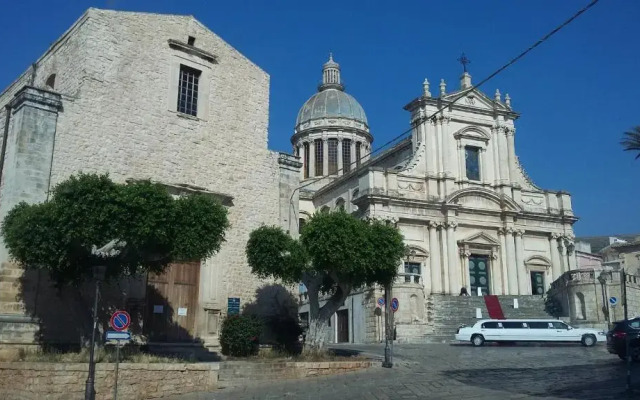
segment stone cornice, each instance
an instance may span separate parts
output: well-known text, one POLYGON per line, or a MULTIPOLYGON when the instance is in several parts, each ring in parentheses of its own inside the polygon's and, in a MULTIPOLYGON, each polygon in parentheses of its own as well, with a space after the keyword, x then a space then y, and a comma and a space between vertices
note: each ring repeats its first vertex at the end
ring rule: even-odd
POLYGON ((185 53, 193 55, 203 59, 211 63, 217 64, 217 57, 213 54, 183 42, 173 39, 169 39, 168 43, 171 48, 185 52, 185 53))
POLYGON ((287 153, 279 152, 278 155, 278 164, 284 165, 298 169, 302 168, 303 164, 303 163, 299 161, 300 159, 301 158, 287 153))
POLYGON ((17 92, 9 104, 10 107, 15 111, 23 106, 27 104, 52 112, 56 112, 62 109, 61 95, 55 92, 29 86, 25 86, 17 92))

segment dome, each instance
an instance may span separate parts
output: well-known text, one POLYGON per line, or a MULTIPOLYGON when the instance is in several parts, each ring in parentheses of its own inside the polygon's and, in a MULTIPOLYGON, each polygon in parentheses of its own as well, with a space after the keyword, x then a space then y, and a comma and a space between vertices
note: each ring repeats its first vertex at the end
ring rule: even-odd
POLYGON ((337 88, 326 88, 315 94, 309 99, 304 104, 299 111, 296 122, 296 126, 312 120, 327 118, 343 118, 361 122, 368 126, 366 115, 361 105, 350 95, 337 88))

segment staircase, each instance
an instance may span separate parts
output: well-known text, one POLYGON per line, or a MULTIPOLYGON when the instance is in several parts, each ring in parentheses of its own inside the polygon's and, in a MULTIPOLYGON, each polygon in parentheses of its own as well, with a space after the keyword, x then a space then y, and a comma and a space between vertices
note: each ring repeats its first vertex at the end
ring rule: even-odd
MULTIPOLYGON (((432 332, 425 334, 423 342, 440 343, 453 341, 457 328, 462 325, 473 325, 477 321, 475 309, 480 308, 483 319, 490 319, 484 297, 476 296, 458 296, 432 295, 427 298, 427 310, 432 327, 432 332)), ((497 296, 506 319, 551 318, 544 310, 544 302, 542 296, 516 296, 507 295, 503 296, 497 296), (518 300, 519 308, 514 309, 514 299, 518 300)))
POLYGON ((36 341, 36 336, 39 329, 39 326, 36 320, 26 314, 26 308, 23 299, 32 288, 28 285, 24 291, 22 287, 22 282, 24 275, 24 269, 10 263, 4 263, 0 271, 0 346, 13 345, 23 346, 26 345, 33 345, 36 341))

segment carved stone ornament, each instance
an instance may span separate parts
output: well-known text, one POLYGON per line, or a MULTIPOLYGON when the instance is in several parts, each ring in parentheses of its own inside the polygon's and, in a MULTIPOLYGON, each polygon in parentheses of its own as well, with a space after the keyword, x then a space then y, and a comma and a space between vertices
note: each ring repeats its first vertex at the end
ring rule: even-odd
POLYGON ((445 224, 446 228, 451 228, 455 229, 458 225, 458 222, 456 221, 447 221, 445 224))
POLYGON ((442 227, 443 223, 438 221, 429 221, 429 228, 433 228, 438 229, 442 227))
POLYGON ((562 234, 557 232, 552 232, 551 234, 550 232, 550 237, 554 240, 556 240, 562 237, 562 234))
POLYGON ((465 98, 465 102, 470 105, 475 105, 475 97, 473 96, 468 96, 465 98))
POLYGON ((515 235, 522 237, 524 235, 525 231, 524 229, 515 229, 514 231, 515 235))
POLYGON ((464 258, 468 258, 471 254, 471 252, 466 248, 460 248, 459 251, 460 256, 464 258))
POLYGON ((500 228, 499 227, 497 231, 498 235, 505 235, 509 232, 507 232, 507 228, 503 227, 500 228))
POLYGON ((491 257, 493 260, 497 260, 499 256, 497 249, 493 248, 491 251, 491 257))

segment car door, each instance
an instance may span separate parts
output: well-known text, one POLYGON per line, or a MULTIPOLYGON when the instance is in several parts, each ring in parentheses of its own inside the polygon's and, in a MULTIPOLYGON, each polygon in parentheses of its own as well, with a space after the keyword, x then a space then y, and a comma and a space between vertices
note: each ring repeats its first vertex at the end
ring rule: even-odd
POLYGON ((568 325, 563 322, 559 321, 553 321, 552 323, 554 334, 554 341, 580 341, 580 336, 578 331, 574 329, 569 327, 568 325))
POLYGON ((490 321, 482 323, 481 328, 481 332, 484 337, 486 341, 500 340, 501 338, 500 332, 499 323, 494 321, 490 321))
POLYGON ((524 341, 529 340, 527 337, 528 329, 524 323, 519 321, 506 321, 502 323, 504 329, 504 333, 503 340, 512 341, 524 341))
POLYGON ((540 321, 530 321, 526 324, 529 326, 531 340, 542 341, 548 341, 553 339, 552 331, 548 322, 540 321))

